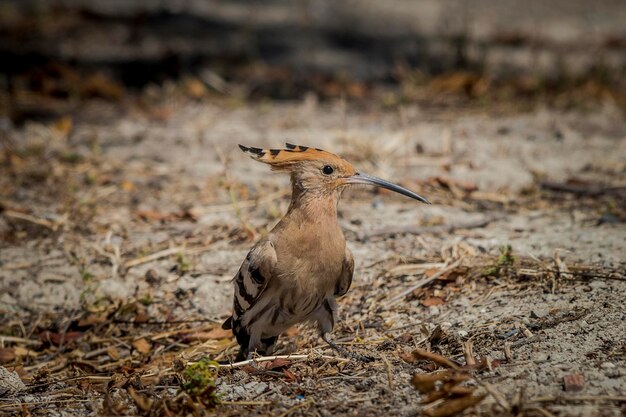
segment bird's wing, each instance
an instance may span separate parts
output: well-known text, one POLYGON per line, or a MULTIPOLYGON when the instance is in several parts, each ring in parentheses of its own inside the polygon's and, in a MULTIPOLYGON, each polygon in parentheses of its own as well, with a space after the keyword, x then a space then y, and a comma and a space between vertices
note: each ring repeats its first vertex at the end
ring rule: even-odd
POLYGON ((226 320, 222 326, 225 330, 233 327, 233 321, 237 320, 249 309, 254 305, 267 286, 277 262, 276 254, 273 243, 269 239, 258 243, 252 248, 246 257, 233 281, 234 285, 234 308, 233 315, 226 320))
POLYGON ((344 260, 343 261, 341 274, 335 288, 335 296, 342 296, 347 293, 351 285, 353 276, 354 268, 354 259, 352 254, 350 250, 346 247, 344 260))

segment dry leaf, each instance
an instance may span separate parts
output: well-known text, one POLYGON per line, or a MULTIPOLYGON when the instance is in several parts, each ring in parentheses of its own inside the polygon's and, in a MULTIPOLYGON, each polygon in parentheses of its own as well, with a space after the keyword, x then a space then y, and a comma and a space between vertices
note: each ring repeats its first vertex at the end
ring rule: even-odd
POLYGON ((14 354, 19 358, 20 357, 30 356, 34 357, 38 356, 36 352, 28 349, 21 346, 16 346, 12 349, 14 350, 14 354))
POLYGON ((443 417, 454 416, 460 413, 464 410, 482 401, 486 395, 476 396, 467 396, 455 399, 451 399, 441 404, 440 406, 433 409, 424 410, 423 415, 431 417, 443 417))
POLYGON ((566 392, 576 392, 581 391, 584 387, 584 375, 577 373, 568 374, 563 377, 563 387, 566 392))
POLYGON ((44 331, 39 334, 40 340, 59 346, 62 342, 67 343, 77 339, 81 337, 83 333, 77 331, 67 332, 64 334, 56 333, 48 331, 44 331))
POLYGON ((194 98, 198 99, 203 97, 207 95, 208 90, 205 84, 201 81, 196 78, 192 77, 187 77, 184 81, 184 86, 187 93, 194 98))
POLYGON ((148 322, 149 318, 148 314, 145 311, 145 309, 140 310, 142 311, 138 311, 136 315, 135 314, 134 322, 137 323, 144 323, 148 322))
POLYGON ((207 332, 198 332, 190 334, 184 336, 183 341, 199 341, 203 342, 209 340, 214 340, 230 338, 233 336, 232 330, 226 330, 219 327, 217 327, 207 332))
POLYGON ((115 361, 119 359, 120 357, 120 355, 118 350, 115 346, 111 346, 107 348, 107 353, 110 358, 115 361))
POLYGON ((428 360, 433 362, 443 367, 454 369, 459 369, 459 365, 441 355, 431 352, 426 351, 421 349, 415 349, 412 353, 413 357, 417 360, 428 360))
POLYGON ((433 402, 437 401, 443 398, 447 397, 448 393, 446 391, 440 390, 434 390, 422 396, 421 400, 420 401, 421 404, 429 404, 433 402))
POLYGON ((435 389, 436 382, 441 381, 446 377, 444 373, 438 374, 423 374, 415 373, 411 381, 412 385, 421 393, 427 393, 435 389))
POLYGON ((71 118, 66 116, 56 121, 53 125, 54 129, 61 133, 65 135, 67 135, 71 132, 73 125, 72 119, 71 118))
POLYGON ((401 358, 401 359, 410 364, 415 362, 416 360, 416 358, 410 353, 406 352, 402 352, 397 355, 401 358))
POLYGON ((11 362, 15 359, 17 355, 15 353, 13 348, 0 348, 0 363, 3 363, 2 364, 11 362))
POLYGON ((438 297, 429 297, 427 298, 421 302, 422 305, 426 307, 442 305, 445 303, 443 299, 438 297))
POLYGON ((128 390, 129 395, 131 396, 139 408, 144 411, 150 411, 152 407, 152 400, 145 396, 137 392, 133 387, 129 387, 128 390))
POLYGON ((150 353, 151 349, 151 343, 146 340, 146 339, 142 338, 141 339, 135 340, 132 344, 135 349, 144 355, 150 353))
POLYGON ((120 185, 121 188, 125 191, 129 192, 134 190, 135 188, 134 184, 130 181, 126 180, 123 180, 120 185))
POLYGON ((88 327, 92 326, 106 322, 108 314, 105 312, 101 312, 103 313, 98 313, 90 314, 86 317, 82 318, 78 323, 79 328, 80 327, 88 327))
POLYGON ((453 396, 464 396, 471 395, 475 390, 475 388, 454 385, 444 388, 444 390, 449 394, 453 396))
POLYGON ((271 370, 275 369, 289 366, 291 363, 290 361, 285 359, 279 358, 276 359, 272 361, 263 363, 263 367, 266 369, 271 370))
POLYGON ((283 372, 286 381, 290 382, 294 382, 298 380, 297 376, 291 371, 287 369, 284 369, 283 372))
POLYGON ((411 381, 414 387, 421 393, 427 393, 434 390, 437 382, 444 383, 441 387, 441 390, 446 393, 452 392, 455 386, 461 382, 466 381, 471 378, 466 374, 449 371, 438 372, 440 373, 426 374, 415 373, 411 381))

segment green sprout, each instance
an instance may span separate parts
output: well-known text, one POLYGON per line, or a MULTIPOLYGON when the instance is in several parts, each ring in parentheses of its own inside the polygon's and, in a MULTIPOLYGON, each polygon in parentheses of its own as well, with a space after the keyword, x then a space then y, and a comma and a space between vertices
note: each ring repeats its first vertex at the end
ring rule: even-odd
POLYGON ((216 392, 216 386, 215 379, 218 373, 219 365, 216 361, 206 358, 204 358, 199 361, 186 367, 182 374, 184 381, 181 386, 184 391, 193 398, 198 398, 206 407, 213 407, 219 403, 219 399, 216 392))
POLYGON ((80 275, 83 282, 89 282, 93 280, 94 276, 93 274, 86 269, 86 267, 82 266, 80 269, 80 275))
POLYGON ((496 263, 485 268, 482 273, 483 276, 492 276, 499 277, 504 271, 508 267, 514 264, 515 260, 512 247, 509 243, 506 245, 502 245, 498 248, 500 253, 496 262, 496 263))
POLYGON ((176 263, 177 261, 178 270, 181 274, 185 274, 191 270, 191 265, 182 252, 176 255, 176 263))
POLYGON ((503 267, 501 266, 506 266, 514 264, 515 258, 513 254, 512 246, 509 244, 505 245, 501 245, 499 248, 500 255, 499 256, 497 265, 503 267))

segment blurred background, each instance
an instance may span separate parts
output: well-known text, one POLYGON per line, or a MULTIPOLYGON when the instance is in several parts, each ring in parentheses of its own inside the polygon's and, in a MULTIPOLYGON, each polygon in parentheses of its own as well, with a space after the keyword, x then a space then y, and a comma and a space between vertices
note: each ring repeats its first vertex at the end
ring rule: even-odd
POLYGON ((451 93, 455 100, 480 100, 507 97, 535 98, 539 96, 570 105, 591 99, 613 98, 624 105, 626 54, 626 6, 620 0, 530 1, 451 0, 329 1, 235 1, 187 0, 158 1, 4 0, 0 6, 0 112, 13 121, 64 114, 85 99, 96 97, 114 101, 167 81, 179 84, 190 96, 201 99, 209 95, 233 95, 241 99, 298 99, 309 93, 323 99, 342 97, 355 100, 369 100, 379 90, 392 90, 382 102, 390 106, 400 102, 445 102, 451 93))

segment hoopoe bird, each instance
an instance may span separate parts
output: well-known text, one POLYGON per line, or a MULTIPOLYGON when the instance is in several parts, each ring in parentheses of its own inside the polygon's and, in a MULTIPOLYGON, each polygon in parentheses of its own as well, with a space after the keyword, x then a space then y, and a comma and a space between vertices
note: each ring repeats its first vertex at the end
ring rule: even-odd
POLYGON ((261 355, 271 355, 280 334, 292 326, 304 322, 316 323, 321 339, 344 356, 359 357, 336 344, 329 336, 334 326, 337 306, 335 298, 342 296, 349 290, 353 278, 354 260, 338 221, 337 208, 341 192, 351 184, 363 184, 381 187, 429 204, 427 199, 405 188, 382 179, 359 172, 348 162, 338 156, 320 149, 286 143, 286 149, 263 149, 239 145, 242 151, 254 159, 270 165, 272 169, 290 173, 292 190, 291 202, 285 215, 270 232, 251 248, 233 280, 234 286, 233 314, 221 325, 225 329, 232 329, 240 348, 236 361, 250 359, 255 351, 261 355))

